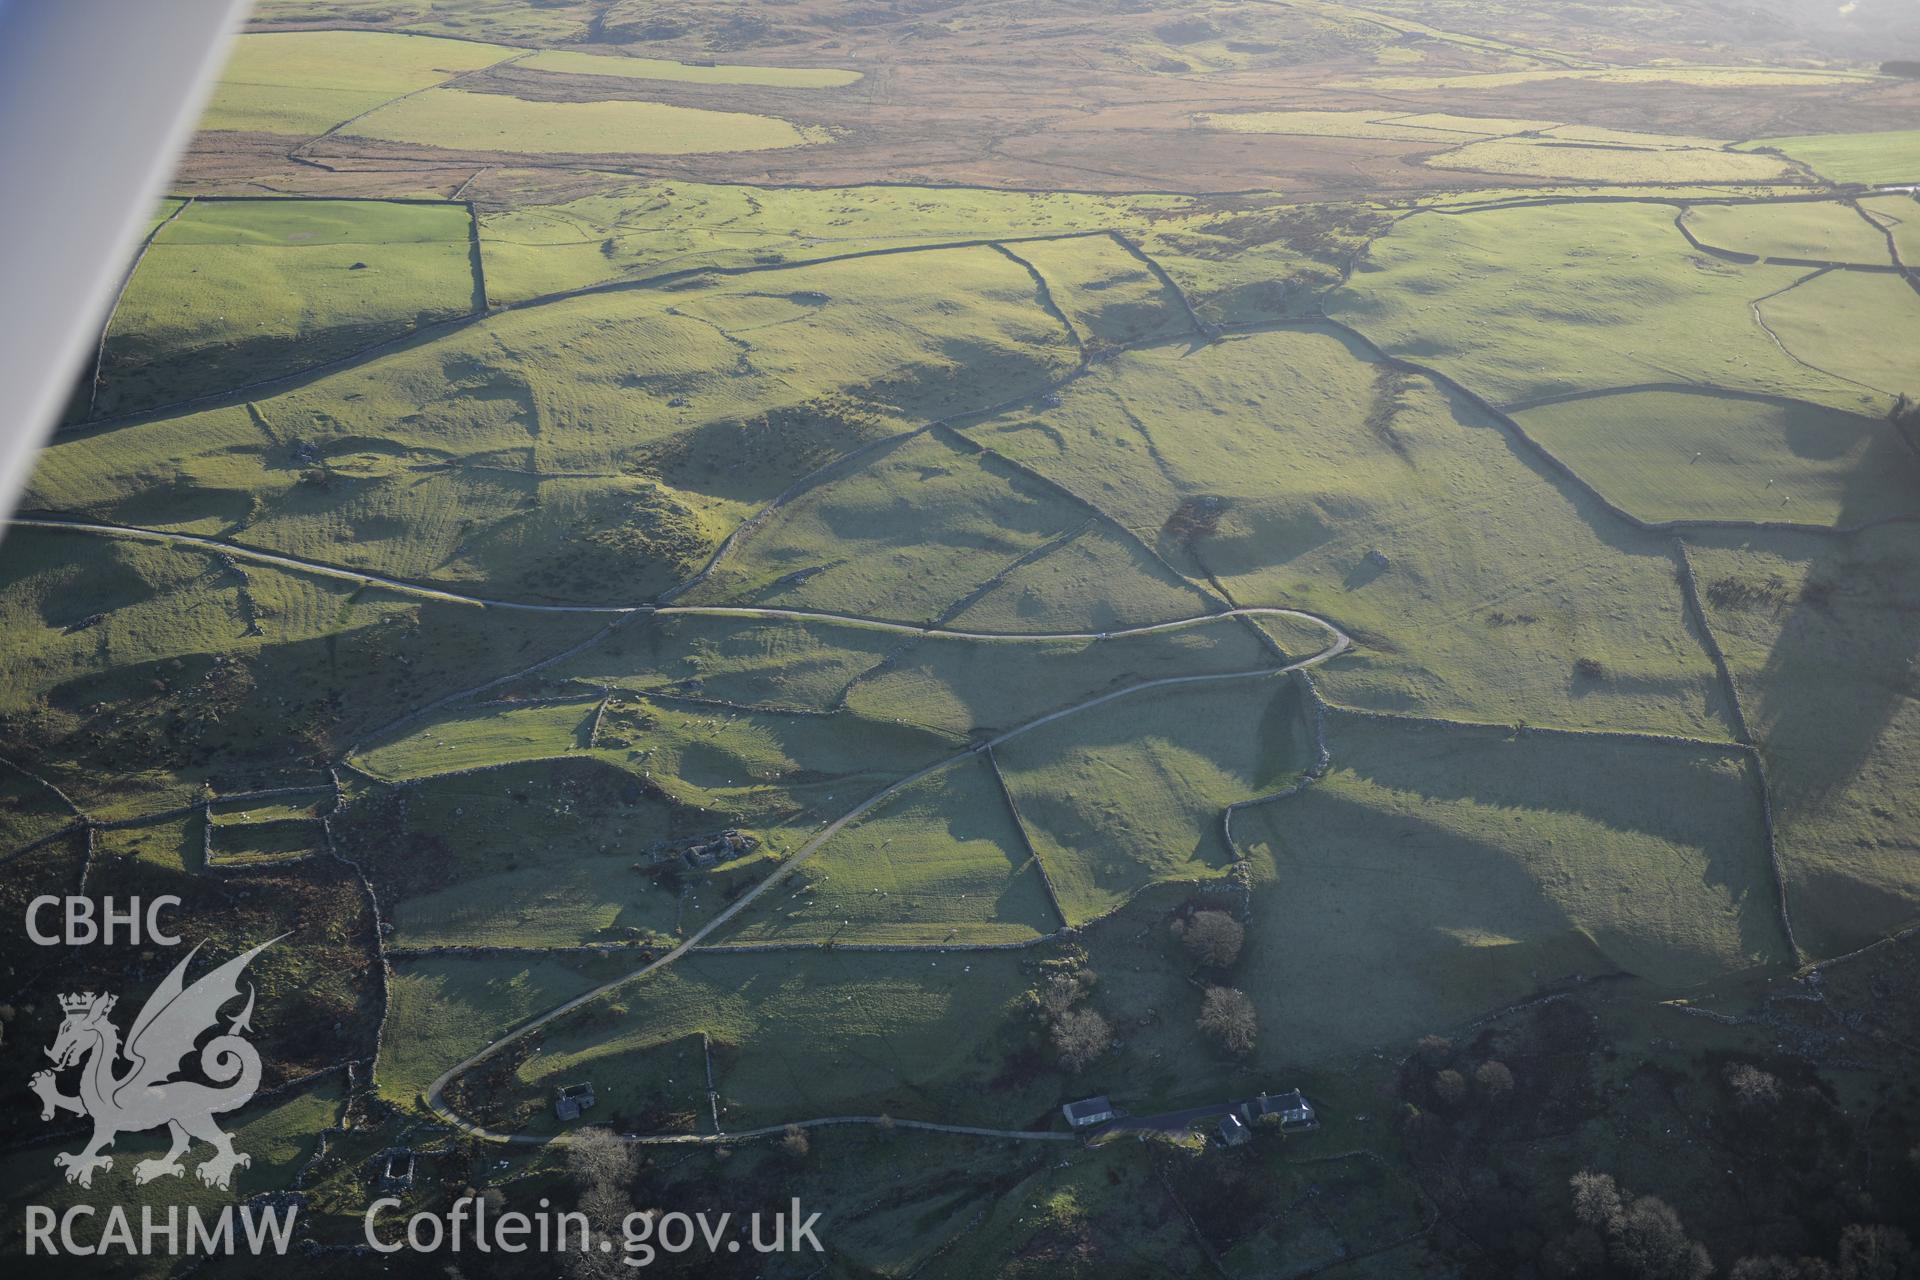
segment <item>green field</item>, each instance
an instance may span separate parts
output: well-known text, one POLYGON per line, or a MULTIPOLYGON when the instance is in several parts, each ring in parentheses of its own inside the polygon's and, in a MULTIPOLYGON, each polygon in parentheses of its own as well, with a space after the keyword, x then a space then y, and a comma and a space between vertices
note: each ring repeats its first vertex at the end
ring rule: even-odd
POLYGON ((505 60, 519 51, 509 47, 469 41, 364 31, 306 31, 242 35, 237 39, 200 126, 205 131, 235 130, 315 136, 401 95, 424 89, 457 75, 505 60))
MULTIPOLYGON (((669 946, 707 923, 734 890, 764 874, 770 865, 766 846, 695 875, 670 855, 742 820, 740 815, 676 803, 648 784, 643 773, 619 768, 608 757, 575 756, 523 759, 456 775, 440 775, 404 788, 376 789, 335 820, 342 841, 367 868, 388 908, 395 945, 417 948, 476 946, 528 950, 590 946, 643 948, 669 946)), ((759 827, 755 837, 787 842, 780 831, 759 827)))
POLYGON ((1112 1144, 1076 1151, 1051 1143, 1011 1148, 990 1140, 920 1131, 904 1144, 873 1128, 820 1128, 810 1134, 816 1154, 807 1173, 835 1226, 836 1249, 875 1274, 963 1278, 991 1273, 1011 1249, 1041 1255, 1061 1238, 1115 1239, 1126 1223, 1124 1263, 1170 1275, 1193 1275, 1208 1264, 1189 1226, 1177 1213, 1143 1215, 1143 1206, 1172 1206, 1152 1162, 1152 1152, 1137 1144, 1112 1144))
POLYGON ((1121 345, 1186 332, 1191 325, 1181 305, 1143 263, 1110 237, 1082 237, 1021 244, 1009 248, 1032 266, 1048 284, 1053 299, 1087 341, 1098 344, 1121 345))
POLYGON ((325 834, 320 822, 312 819, 281 819, 250 822, 216 823, 212 832, 211 853, 213 862, 223 867, 256 865, 324 854, 326 850, 325 834))
POLYGON ((159 232, 121 298, 106 340, 94 413, 102 417, 169 403, 311 367, 414 328, 467 313, 476 306, 476 286, 470 257, 468 212, 463 206, 371 201, 197 201, 159 232))
POLYGON ((794 147, 829 140, 825 130, 794 125, 776 117, 621 99, 575 102, 534 101, 502 94, 433 89, 389 103, 350 125, 354 136, 469 151, 550 154, 650 154, 657 155, 749 151, 794 147))
POLYGON ((519 707, 503 706, 476 713, 459 713, 386 744, 373 747, 355 759, 356 766, 384 781, 430 777, 512 761, 545 759, 588 749, 587 734, 598 701, 584 696, 581 700, 519 707))
POLYGON ((10 852, 73 825, 77 818, 73 809, 42 781, 11 766, 0 766, 0 852, 10 852))
MULTIPOLYGON (((874 719, 898 719, 974 739, 1013 729, 1044 714, 1146 680, 1188 675, 1255 671, 1278 663, 1247 622, 1225 620, 1186 630, 1138 636, 1038 643, 988 643, 959 639, 928 638, 903 651, 885 668, 869 672, 848 693, 847 706, 874 719)), ((1333 637, 1322 629, 1302 657, 1329 647, 1333 637)))
POLYGON ((1544 132, 1542 142, 1559 141, 1658 150, 1716 150, 1726 145, 1722 140, 1707 137, 1664 132, 1652 133, 1584 125, 1562 125, 1544 132))
POLYGON ((832 68, 753 66, 732 64, 698 65, 689 62, 548 50, 517 61, 517 67, 559 73, 724 85, 759 85, 786 88, 838 88, 860 80, 861 72, 832 68))
POLYGON ((1829 272, 1758 304, 1758 314, 1788 353, 1808 367, 1859 386, 1892 395, 1920 393, 1920 371, 1906 353, 1920 337, 1920 295, 1900 276, 1829 272))
POLYGON ((1779 158, 1710 148, 1686 149, 1662 145, 1657 135, 1644 135, 1634 142, 1587 145, 1550 136, 1506 138, 1478 142, 1428 158, 1426 163, 1438 168, 1475 171, 1500 176, 1553 178, 1596 183, 1765 183, 1791 179, 1793 171, 1779 158))
POLYGON ((1920 464, 1887 421, 1800 403, 1754 398, 1704 390, 1665 390, 1606 394, 1540 405, 1514 415, 1524 429, 1608 498, 1641 519, 1652 521, 1733 519, 1850 526, 1920 508, 1920 464))
POLYGON ((1734 752, 1403 725, 1335 715, 1331 729, 1333 772, 1297 796, 1237 813, 1234 834, 1256 865, 1246 989, 1259 1000, 1262 1019, 1326 1054, 1408 1040, 1572 976, 1627 972, 1659 987, 1685 988, 1746 967, 1790 962, 1764 852, 1755 772, 1734 752))
POLYGON ((1010 571, 951 621, 954 627, 1024 632, 1101 631, 1203 616, 1220 608, 1218 602, 1157 559, 1121 529, 1101 524, 1087 529, 1067 543, 1010 571))
POLYGON ((1671 551, 1663 539, 1626 528, 1576 488, 1552 477, 1491 420, 1422 379, 1397 375, 1350 340, 1320 327, 1235 336, 1192 353, 1179 343, 1132 352, 1104 364, 1063 393, 1057 410, 1011 413, 970 429, 971 436, 1075 488, 1201 583, 1211 573, 1243 604, 1292 605, 1336 619, 1360 640, 1359 652, 1326 671, 1329 693, 1367 705, 1482 720, 1647 729, 1724 739, 1728 732, 1712 667, 1684 618, 1671 551), (1575 673, 1582 656, 1602 664, 1595 679, 1575 673))
POLYGON ((1415 128, 1482 137, 1496 137, 1541 132, 1558 127, 1556 121, 1546 119, 1492 117, 1436 111, 1406 114, 1395 114, 1391 118, 1396 125, 1405 128, 1415 128))
POLYGON ((934 254, 932 277, 910 255, 782 272, 774 292, 751 280, 691 281, 674 290, 607 293, 490 317, 435 342, 365 361, 266 400, 94 434, 67 435, 43 457, 27 505, 203 534, 398 578, 480 586, 505 596, 637 603, 690 575, 731 526, 805 473, 853 445, 906 427, 900 418, 965 411, 1065 370, 1073 348, 1058 323, 1039 306, 1028 273, 989 249, 934 254), (965 310, 942 305, 934 283, 977 290, 965 310))
MULTIPOLYGON (((1025 722, 1047 711, 1141 679, 1211 671, 1249 670, 1273 664, 1272 656, 1243 622, 1204 623, 1206 605, 1196 597, 1192 602, 1202 625, 1143 635, 1057 639, 1028 634, 1031 618, 983 637, 908 634, 863 624, 743 616, 716 605, 717 614, 664 613, 624 629, 598 646, 544 672, 556 686, 674 694, 766 709, 830 711, 843 705, 876 722, 904 721, 956 739, 1025 722)), ((1329 647, 1332 634, 1316 624, 1281 619, 1288 653, 1304 658, 1329 647)), ((1106 619, 1066 615, 1053 620, 1076 627, 1100 626, 1106 619)), ((963 629, 982 624, 968 611, 952 627, 963 629)))
MULTIPOLYGON (((297 1193, 303 1218, 281 1280, 334 1280, 378 1195, 412 1210, 581 1208, 601 1230, 631 1211, 818 1209, 823 1256, 707 1270, 843 1276, 1455 1280, 1461 1276, 1846 1275, 1916 1239, 1914 1072, 1919 929, 1920 531, 1920 202, 1875 184, 1920 181, 1919 82, 1868 70, 1920 30, 1891 0, 1796 16, 1507 0, 689 3, 679 0, 259 0, 163 197, 131 210, 144 231, 0 557, 0 914, 47 895, 179 900, 178 931, 208 959, 274 937, 246 977, 268 1094, 233 1116, 245 1195, 297 1193), (1299 1089, 1320 1126, 1221 1130, 1229 1101, 1299 1089), (1103 1095, 1134 1125, 1074 1133, 1061 1104, 1103 1095), (1579 1170, 1618 1177, 1621 1213, 1574 1189, 1579 1170), (598 1102, 563 1123, 554 1091, 586 1082, 598 1102), (410 1187, 384 1176, 389 1152, 418 1157, 410 1187)), ((0 936, 0 1074, 22 1092, 77 991, 115 992, 131 1015, 171 963, 149 944, 56 947, 0 936)), ((3 1164, 31 1197, 73 1205, 35 1106, 20 1106, 3 1164)), ((129 1186, 151 1134, 126 1134, 97 1196, 213 1205, 198 1181, 129 1186)))
POLYGON ((692 604, 738 604, 818 610, 921 624, 929 623, 1014 563, 1078 529, 1088 519, 1085 509, 1056 490, 994 458, 971 451, 937 433, 927 433, 885 450, 854 473, 809 491, 785 506, 684 600, 692 604))
POLYGON ((1813 169, 1823 177, 1837 183, 1888 184, 1920 180, 1920 130, 1792 136, 1763 139, 1752 145, 1773 148, 1813 169))
POLYGON ((1837 202, 1815 202, 1748 205, 1691 204, 1684 215, 1685 222, 1700 240, 1712 246, 1748 254, 1879 265, 1889 264, 1886 237, 1850 206, 1837 202))
POLYGON ((1839 543, 1802 536, 1702 539, 1690 547, 1709 616, 1728 658, 1748 718, 1766 759, 1798 942, 1814 957, 1831 956, 1863 945, 1920 917, 1920 854, 1912 835, 1919 815, 1908 782, 1920 727, 1914 699, 1915 614, 1920 608, 1911 567, 1917 541, 1909 526, 1892 526, 1839 543))
POLYGON ((310 784, 324 775, 324 756, 409 710, 582 640, 604 624, 604 619, 530 614, 495 617, 472 607, 419 602, 310 576, 256 567, 226 570, 207 556, 127 540, 89 541, 87 556, 75 557, 77 534, 18 529, 10 534, 0 578, 0 634, 6 635, 3 714, 12 718, 15 759, 41 758, 40 769, 102 818, 189 802, 209 777, 225 792, 260 786, 310 784))
POLYGON ((551 670, 551 677, 628 691, 673 693, 765 708, 830 711, 853 680, 895 649, 904 638, 895 633, 842 623, 656 613, 651 619, 630 625, 604 643, 551 670))
POLYGON ((1202 882, 1225 876, 1233 859, 1220 827, 1225 807, 1286 786, 1309 762, 1304 714, 1297 686, 1283 680, 1252 678, 1174 687, 1126 697, 1035 729, 996 750, 1006 782, 1071 924, 1079 925, 1114 910, 1143 888, 1161 881, 1202 882))
POLYGON ((509 958, 454 956, 395 961, 390 981, 389 1012, 375 1082, 384 1099, 410 1106, 441 1073, 515 1025, 614 976, 620 971, 606 962, 550 957, 509 958))
POLYGON ((714 941, 728 943, 793 942, 1000 943, 1032 940, 1059 928, 1037 865, 1027 851, 988 761, 971 757, 907 787, 826 842, 800 872, 762 898, 714 941))
POLYGON ((1903 263, 1920 263, 1920 201, 1908 194, 1863 198, 1859 203, 1877 223, 1887 228, 1903 263))
MULTIPOLYGON (((461 707, 405 728, 397 738, 366 750, 355 763, 382 781, 402 781, 528 761, 591 760, 617 766, 670 803, 715 814, 714 826, 730 821, 757 828, 803 819, 837 816, 887 783, 950 754, 950 744, 920 728, 864 720, 851 714, 829 717, 743 710, 661 698, 627 697, 605 711, 598 747, 589 751, 586 738, 595 716, 595 700, 569 701, 526 707, 461 707)), ((783 838, 774 847, 792 846, 783 838)))
MULTIPOLYGON (((1276 200, 1223 209, 1189 197, 893 186, 820 189, 744 188, 679 182, 638 184, 553 205, 533 204, 481 216, 491 298, 508 301, 606 280, 707 265, 737 266, 810 260, 856 250, 1003 237, 1017 254, 1026 246, 1010 239, 1121 230, 1155 258, 1209 320, 1240 322, 1300 314, 1314 290, 1335 282, 1337 260, 1356 247, 1375 216, 1361 209, 1328 210, 1276 200), (1296 237, 1314 245, 1310 252, 1297 246, 1296 237)), ((536 170, 517 175, 534 184, 536 170)))
POLYGON ((834 1114, 935 1116, 944 1121, 998 1123, 1048 1112, 1058 1095, 1059 1077, 1051 1071, 1018 1088, 988 1091, 982 1086, 996 1074, 1011 1000, 1023 986, 1018 953, 887 955, 828 951, 779 955, 773 965, 758 955, 696 955, 603 997, 542 1032, 542 1050, 518 1068, 523 1111, 538 1128, 552 1128, 549 1094, 559 1084, 591 1078, 598 1094, 595 1122, 611 1124, 670 1107, 685 1095, 685 1071, 701 1069, 697 1059, 679 1058, 683 1040, 704 1031, 712 1038, 722 1123, 729 1129, 834 1114))
POLYGON ((1127 224, 1141 211, 1165 213, 1194 207, 1190 199, 1163 196, 1122 198, 1075 193, 1035 193, 919 187, 866 187, 827 189, 758 189, 684 182, 639 183, 556 204, 537 203, 481 216, 491 291, 499 298, 513 299, 617 277, 697 265, 727 265, 815 258, 852 249, 971 240, 982 237, 1069 234, 1127 224))
POLYGON ((305 795, 274 796, 262 799, 216 801, 208 807, 209 820, 216 826, 314 819, 330 811, 335 802, 330 788, 305 795))
MULTIPOLYGON (((1687 383, 1788 396, 1855 411, 1881 412, 1884 401, 1872 392, 1794 361, 1753 320, 1752 303, 1795 284, 1805 269, 1739 265, 1699 257, 1676 231, 1670 207, 1626 204, 1496 210, 1455 216, 1425 214, 1404 220, 1374 246, 1348 286, 1332 295, 1328 310, 1392 353, 1436 367, 1495 404, 1510 404, 1572 392, 1658 383, 1687 383)), ((1871 278, 1849 276, 1838 289, 1875 288, 1871 278)))

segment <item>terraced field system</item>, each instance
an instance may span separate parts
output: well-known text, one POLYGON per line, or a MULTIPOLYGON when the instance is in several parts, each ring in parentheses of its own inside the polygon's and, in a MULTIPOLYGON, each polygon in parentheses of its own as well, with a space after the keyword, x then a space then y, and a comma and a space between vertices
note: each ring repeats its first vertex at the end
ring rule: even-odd
MULTIPOLYGON (((1920 218, 1908 135, 1844 132, 1911 90, 1853 67, 1631 65, 1587 27, 1550 46, 1316 0, 1237 7, 1208 31, 1115 14, 1086 108, 1060 113, 1044 85, 947 148, 899 123, 934 65, 796 37, 764 57, 642 56, 566 6, 355 10, 360 30, 321 30, 269 2, 233 60, 175 196, 154 214, 64 425, 44 454, 0 559, 0 840, 18 886, 176 890, 316 940, 268 981, 318 1034, 287 1029, 258 1126, 281 1145, 274 1178, 323 1165, 285 1126, 377 1096, 410 1135, 472 1135, 534 1162, 557 1137, 554 1089, 588 1078, 629 1143, 723 1147, 804 1127, 1054 1143, 1059 1102, 1104 1087, 1168 1131, 1284 1073, 1360 1112, 1406 1046, 1603 984, 1657 1029, 1846 964, 1920 928, 1913 560, 1920 554, 1920 218), (1258 1054, 1216 1053, 1193 1029, 1210 973, 1168 928, 1211 908, 1245 926, 1232 974, 1263 1029, 1258 1054), (1119 1026, 1094 1072, 1068 1070, 1034 1026, 1047 980, 1068 973, 1119 1026), (1338 79, 1292 81, 1273 33, 1338 53, 1338 79), (1106 165, 1094 138, 1124 135, 1161 182, 1106 165)), ((1344 1160, 1380 1161, 1380 1139, 1330 1113, 1344 1160)), ((1226 1265, 1181 1211, 1222 1274, 1268 1274, 1256 1239, 1226 1265)), ((1392 1246, 1433 1229, 1421 1187, 1392 1246)), ((1009 83, 969 53, 982 103, 1009 83)), ((975 38, 940 17, 919 39, 975 38)), ((1297 1273, 1359 1254, 1342 1240, 1297 1273)), ((812 31, 808 3, 768 18, 812 31)))

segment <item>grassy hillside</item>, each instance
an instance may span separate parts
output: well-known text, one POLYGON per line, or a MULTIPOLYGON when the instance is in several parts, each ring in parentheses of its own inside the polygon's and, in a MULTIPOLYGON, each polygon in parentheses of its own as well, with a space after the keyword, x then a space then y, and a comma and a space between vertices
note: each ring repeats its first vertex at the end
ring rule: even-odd
POLYGON ((927 416, 974 409, 1065 370, 1071 349, 1059 325, 1038 305, 1027 273, 988 249, 940 253, 942 288, 975 287, 977 307, 951 310, 905 257, 782 273, 776 293, 747 280, 692 281, 675 290, 604 293, 490 317, 425 346, 406 347, 251 403, 61 440, 41 458, 28 505, 206 535, 394 577, 470 585, 507 596, 637 603, 692 574, 718 540, 753 508, 836 454, 927 416))
POLYGON ((1057 410, 1012 412, 968 430, 973 438, 1068 485, 1108 512, 1198 584, 1219 581, 1240 604, 1293 605, 1335 619, 1360 641, 1359 652, 1326 673, 1331 695, 1370 706, 1475 719, 1643 729, 1723 738, 1728 732, 1712 667, 1683 613, 1671 550, 1663 538, 1629 529, 1576 488, 1554 477, 1488 418, 1423 380, 1395 370, 1333 330, 1302 328, 1236 336, 1190 353, 1183 343, 1152 347, 1108 361, 1064 392, 1057 410))
POLYGON ((1224 808, 1288 785, 1309 762, 1304 712, 1296 685, 1258 676, 1149 691, 1036 728, 996 751, 1009 789, 1070 922, 1077 925, 1114 910, 1146 886, 1162 881, 1200 882, 1226 877, 1233 859, 1220 826, 1224 808))
POLYGON ((584 640, 605 624, 601 618, 538 614, 494 615, 470 606, 422 602, 323 578, 219 561, 207 554, 119 540, 88 541, 86 556, 76 556, 76 534, 15 530, 0 570, 0 626, 10 758, 54 780, 99 817, 119 816, 196 799, 203 781, 229 792, 250 786, 323 781, 325 761, 366 733, 411 711, 584 640))
MULTIPOLYGON (((1495 404, 1512 404, 1573 392, 1677 382, 1782 395, 1855 411, 1878 412, 1885 401, 1836 372, 1807 367, 1781 348, 1752 317, 1753 302, 1789 288, 1808 273, 1804 268, 1744 266, 1697 255, 1675 229, 1670 206, 1609 204, 1497 210, 1457 216, 1426 214, 1405 220, 1374 246, 1348 286, 1331 297, 1328 310, 1391 353, 1435 367, 1495 404)), ((1878 296, 1876 278, 1850 275, 1835 286, 1850 297, 1878 296)))
POLYGON ((1040 869, 1029 854, 989 762, 971 758, 908 787, 830 839, 793 879, 762 898, 716 941, 731 943, 789 942, 992 943, 1028 941, 1054 931, 1062 924, 1050 903, 1040 869))
POLYGON ((241 35, 223 69, 200 128, 315 136, 373 109, 392 98, 424 89, 460 74, 500 62, 518 53, 514 48, 478 42, 363 31, 299 31, 241 35))
POLYGON ((1605 394, 1544 404, 1515 414, 1523 429, 1613 502, 1646 521, 1725 520, 1779 521, 1815 525, 1852 525, 1913 511, 1920 500, 1920 465, 1893 425, 1882 419, 1797 403, 1713 391, 1676 389, 1605 394))
POLYGON ((510 1118, 542 1130, 552 1128, 549 1092, 561 1082, 595 1079, 599 1113, 610 1117, 685 1116, 683 1123, 712 1127, 704 1112, 701 1056, 682 1047, 701 1031, 711 1038, 722 1122, 733 1129, 819 1115, 886 1113, 909 1119, 936 1106, 942 1119, 1000 1119, 1050 1110, 1057 1076, 989 1096, 982 1086, 998 1072, 1013 994, 1022 988, 1017 953, 947 956, 867 954, 828 951, 781 955, 776 967, 751 954, 698 956, 603 997, 542 1034, 542 1052, 521 1060, 514 1075, 486 1093, 510 1118))
POLYGON ((1806 135, 1763 139, 1758 145, 1776 149, 1805 164, 1829 180, 1842 183, 1887 184, 1913 181, 1920 173, 1920 130, 1893 130, 1881 132, 1806 135))
POLYGON ((1889 261, 1885 236, 1855 209, 1837 201, 1763 205, 1691 205, 1684 214, 1684 222, 1700 240, 1715 247, 1748 254, 1880 265, 1889 261))
POLYGON ((412 329, 467 313, 477 306, 477 288, 470 255, 468 213, 464 205, 367 201, 200 201, 194 203, 158 233, 121 298, 106 340, 94 413, 111 416, 236 387, 322 364, 412 329))
MULTIPOLYGON (((390 1151, 417 1159, 408 1212, 472 1190, 497 1210, 785 1207, 798 1187, 836 1276, 1357 1277, 1846 1274, 1920 1230, 1910 1047, 1920 1043, 1920 812, 1912 795, 1920 458, 1913 406, 1920 215, 1906 192, 1920 82, 1868 70, 1906 38, 1883 0, 1840 11, 1454 0, 1002 4, 825 0, 261 0, 126 273, 123 293, 0 556, 0 913, 49 896, 177 897, 196 966, 265 938, 249 1021, 272 1093, 230 1118, 252 1161, 236 1190, 302 1196, 301 1240, 280 1280, 330 1280, 357 1248, 390 1151), (1222 1139, 1229 1101, 1299 1088, 1321 1126, 1222 1139), (1618 1178, 1620 1220, 1576 1216, 1569 1178, 1585 1169, 1618 1178), (1060 1105, 1104 1094, 1131 1125, 1075 1135, 1060 1105), (591 1128, 634 1139, 631 1168, 583 1172, 591 1128), (584 1082, 599 1101, 563 1123, 554 1090, 584 1082)), ((130 1011, 166 971, 149 945, 48 947, 0 933, 0 1078, 43 1070, 70 992, 112 991, 130 1011)), ((34 1106, 0 1119, 16 1182, 51 1204, 73 1204, 34 1106)), ((105 1193, 156 1202, 120 1151, 105 1193)))
POLYGON ((1437 729, 1335 716, 1331 730, 1332 772, 1300 795, 1236 814, 1234 834, 1256 863, 1246 980, 1268 1025, 1282 1026, 1323 1053, 1399 1040, 1576 975, 1627 973, 1659 987, 1686 988, 1747 967, 1790 963, 1764 850, 1755 772, 1734 753, 1476 730, 1437 729), (1342 992, 1368 990, 1364 1009, 1354 1009, 1342 992))
POLYGON ((793 607, 882 618, 909 623, 927 623, 1022 558, 1077 530, 1087 520, 1084 509, 1045 484, 936 434, 924 434, 895 446, 852 474, 803 494, 782 508, 707 579, 684 598, 691 603, 793 607))
POLYGON ((1710 619, 1725 651, 1750 724, 1767 761, 1790 903, 1800 944, 1814 956, 1829 956, 1853 949, 1920 917, 1920 865, 1912 838, 1914 806, 1905 781, 1920 723, 1912 701, 1915 601, 1910 566, 1916 538, 1906 527, 1894 526, 1839 543, 1783 534, 1759 539, 1703 538, 1690 547, 1710 619))
POLYGON ((1786 352, 1801 364, 1862 388, 1892 396, 1920 393, 1920 374, 1902 352, 1920 339, 1920 295, 1899 276, 1829 272, 1756 304, 1758 316, 1786 352))

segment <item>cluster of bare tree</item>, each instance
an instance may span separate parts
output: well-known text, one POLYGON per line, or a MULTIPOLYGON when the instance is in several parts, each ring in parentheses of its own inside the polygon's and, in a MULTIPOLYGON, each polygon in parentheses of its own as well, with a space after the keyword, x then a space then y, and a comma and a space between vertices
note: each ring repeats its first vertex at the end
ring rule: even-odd
POLYGON ((1109 1050, 1113 1042, 1112 1028, 1106 1019, 1086 1003, 1099 978, 1091 969, 1053 972, 1036 991, 1028 993, 1032 1012, 1046 1027, 1049 1041, 1063 1069, 1076 1074, 1109 1050))
POLYGON ((1688 1236, 1675 1209, 1656 1196, 1635 1196, 1621 1189, 1610 1175, 1583 1170, 1571 1177, 1574 1215, 1580 1226, 1554 1246, 1560 1262, 1568 1274, 1604 1274, 1608 1268, 1637 1280, 1705 1280, 1713 1274, 1713 1264, 1705 1247, 1688 1236))
MULTIPOLYGON (((578 1130, 566 1140, 563 1150, 567 1171, 578 1190, 578 1209, 586 1215, 596 1238, 620 1239, 625 1219, 634 1209, 631 1192, 639 1164, 634 1147, 606 1128, 590 1127, 578 1130)), ((568 1273, 577 1280, 605 1280, 628 1273, 617 1248, 612 1253, 593 1249, 567 1253, 568 1273)))

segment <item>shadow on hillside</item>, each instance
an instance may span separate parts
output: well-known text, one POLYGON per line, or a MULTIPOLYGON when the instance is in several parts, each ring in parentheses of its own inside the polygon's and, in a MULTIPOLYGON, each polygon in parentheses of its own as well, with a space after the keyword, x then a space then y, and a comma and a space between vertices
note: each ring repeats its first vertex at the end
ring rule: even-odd
POLYGON ((1528 815, 1572 814, 1611 830, 1669 840, 1686 839, 1704 849, 1703 884, 1750 888, 1763 871, 1758 839, 1742 841, 1742 828, 1758 827, 1757 776, 1730 748, 1723 752, 1630 739, 1512 732, 1503 727, 1432 726, 1416 722, 1366 719, 1335 711, 1330 721, 1333 767, 1386 790, 1426 802, 1468 802, 1483 809, 1510 814, 1517 824, 1528 815))

